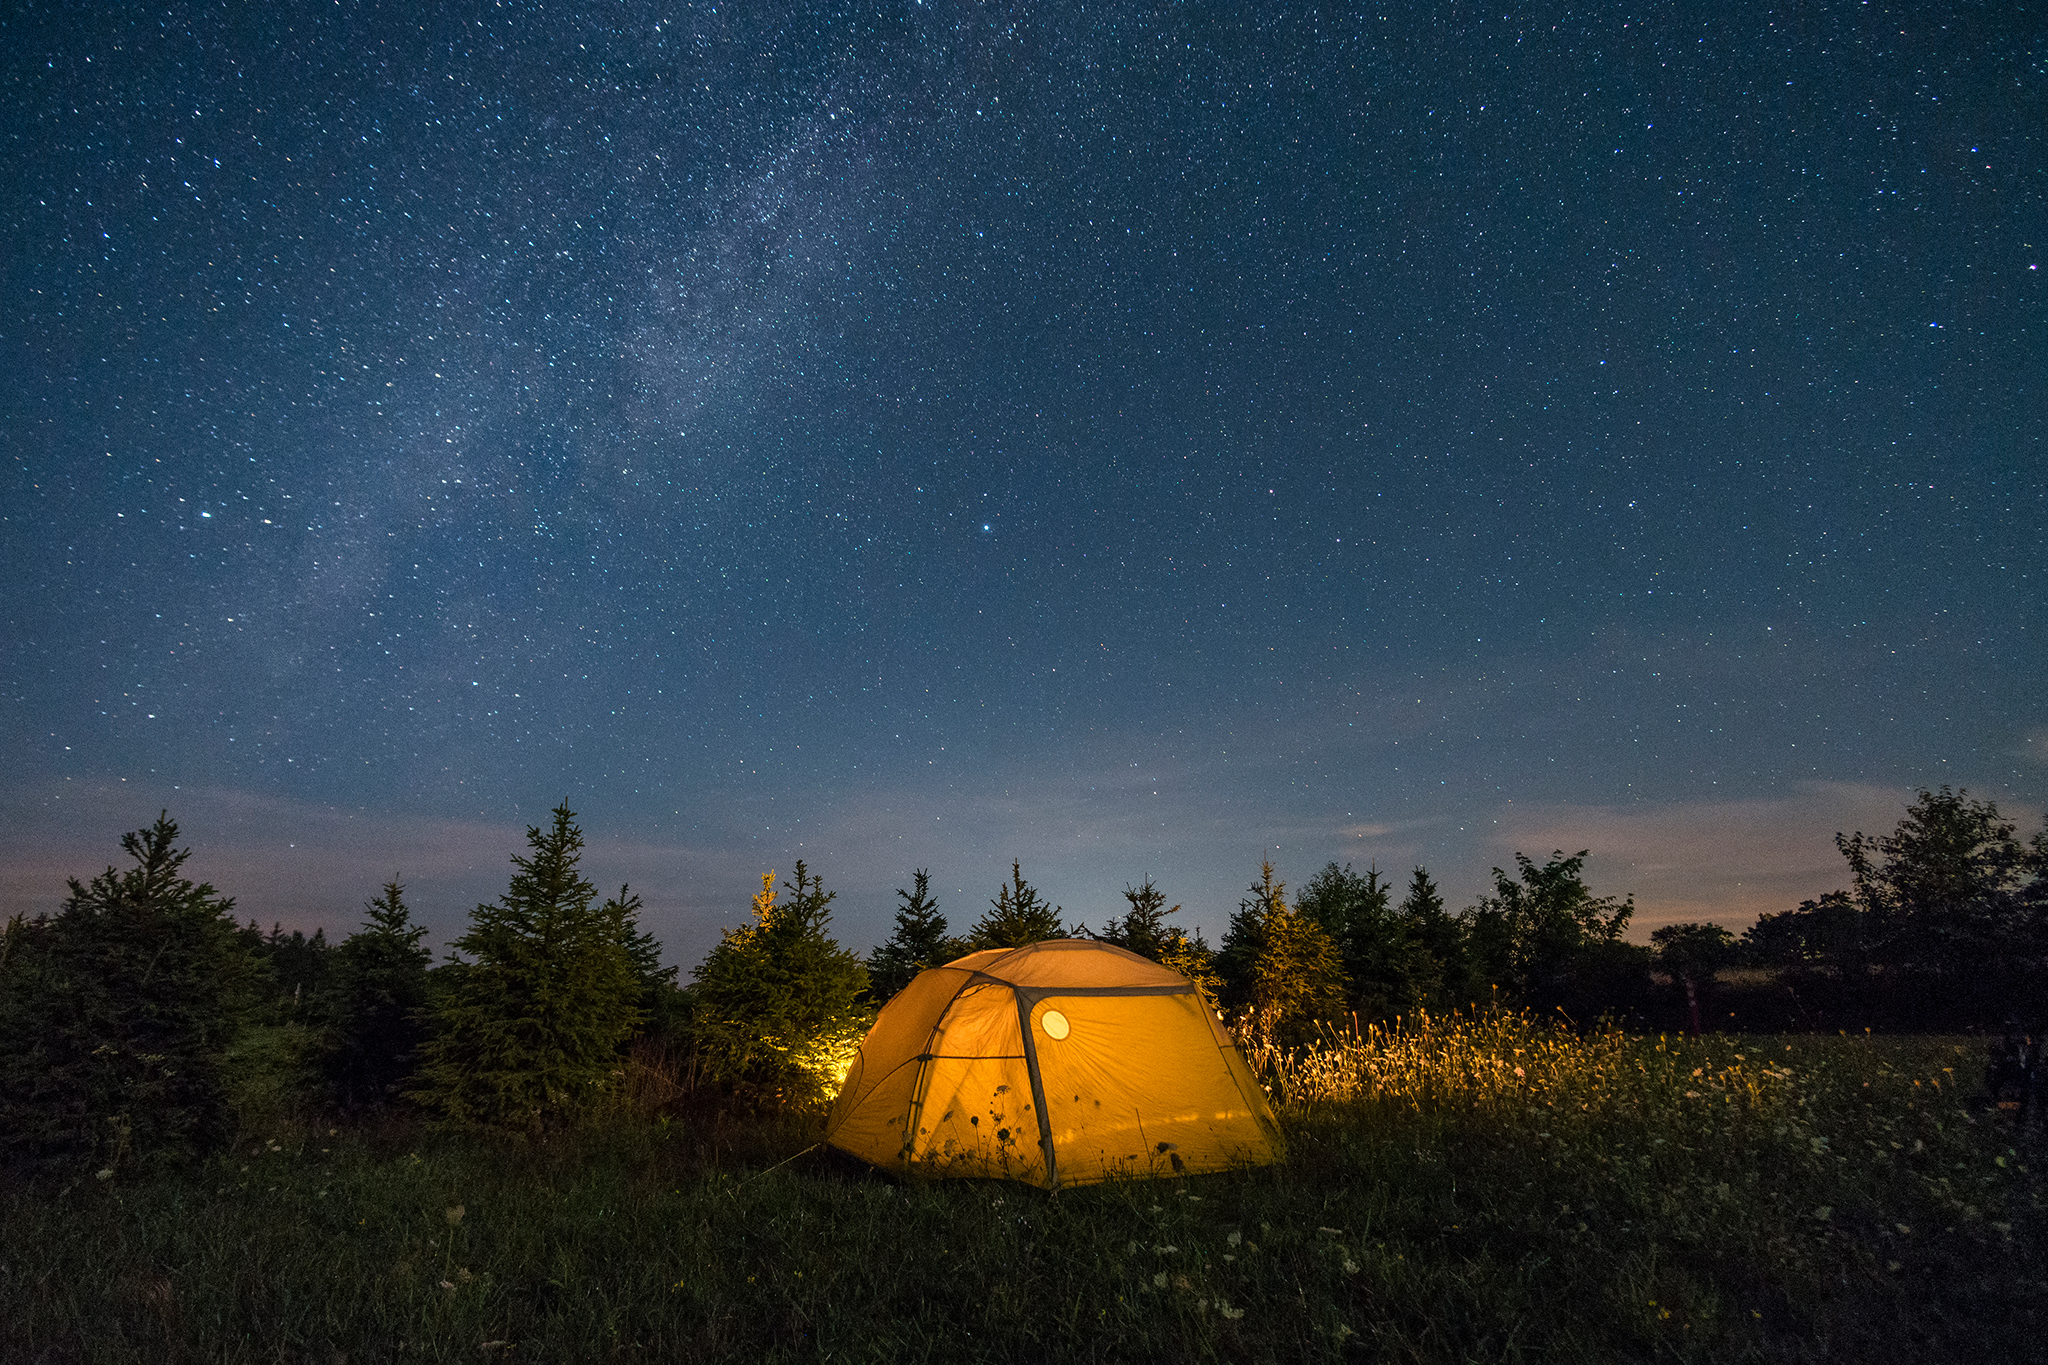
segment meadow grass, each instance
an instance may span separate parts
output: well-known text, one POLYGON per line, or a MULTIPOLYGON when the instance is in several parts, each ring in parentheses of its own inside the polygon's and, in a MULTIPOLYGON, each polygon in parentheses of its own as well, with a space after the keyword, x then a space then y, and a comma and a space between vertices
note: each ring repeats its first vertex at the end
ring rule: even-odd
POLYGON ((1287 1164, 1195 1179, 1116 1183, 1057 1194, 984 1181, 904 1185, 823 1151, 776 1165, 817 1139, 815 1116, 637 1121, 534 1147, 427 1137, 402 1124, 344 1132, 301 1126, 263 1136, 178 1178, 8 1187, 0 1196, 0 1355, 25 1361, 746 1360, 2019 1360, 2043 1358, 2043 1140, 1971 1102, 1982 1051, 1968 1040, 1717 1037, 1694 1041, 1553 1032, 1509 1013, 1328 1035, 1316 1049, 1266 1059, 1292 1145, 1287 1164))

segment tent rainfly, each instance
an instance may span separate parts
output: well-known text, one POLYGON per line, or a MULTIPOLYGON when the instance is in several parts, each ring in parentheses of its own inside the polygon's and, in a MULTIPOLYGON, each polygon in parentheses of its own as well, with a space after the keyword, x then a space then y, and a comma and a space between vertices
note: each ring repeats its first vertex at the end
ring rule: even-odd
POLYGON ((881 1009, 832 1109, 825 1140, 881 1168, 919 1176, 1007 1178, 1055 1189, 1126 1175, 1197 1173, 1282 1160, 1285 1146, 1266 1096, 1198 988, 1177 972, 1119 948, 1083 940, 1048 940, 1018 948, 984 950, 923 972, 881 1009))

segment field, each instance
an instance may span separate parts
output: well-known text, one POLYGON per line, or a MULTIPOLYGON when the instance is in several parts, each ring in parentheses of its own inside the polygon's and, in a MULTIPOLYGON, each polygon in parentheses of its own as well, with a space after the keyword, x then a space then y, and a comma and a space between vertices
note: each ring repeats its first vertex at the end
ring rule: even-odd
POLYGON ((979 1182, 903 1185, 815 1150, 816 1117, 628 1119, 575 1139, 522 1148, 427 1136, 400 1122, 354 1132, 284 1125, 175 1180, 11 1187, 0 1193, 0 1354, 10 1361, 1091 1360, 2031 1360, 2048 1354, 2042 1137, 1979 1102, 1982 1045, 1961 1039, 1711 1037, 1701 1040, 1555 1035, 1503 1014, 1339 1037, 1295 1058, 1268 1058, 1293 1151, 1287 1165, 1218 1176, 1047 1193, 979 1182))

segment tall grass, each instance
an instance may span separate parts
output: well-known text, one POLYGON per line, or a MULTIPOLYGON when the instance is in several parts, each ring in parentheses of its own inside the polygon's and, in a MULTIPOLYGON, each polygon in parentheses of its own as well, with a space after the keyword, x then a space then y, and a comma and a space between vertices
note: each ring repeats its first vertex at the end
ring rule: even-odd
POLYGON ((0 1190, 0 1358, 37 1361, 678 1360, 1972 1360, 2039 1359, 2047 1297, 2039 1137, 1970 1105, 1976 1050, 1960 1040, 1630 1038, 1607 1029, 1568 1034, 1499 1012, 1334 1033, 1309 1050, 1263 1058, 1291 1140, 1289 1164, 1197 1179, 1117 1183, 1054 1195, 986 1181, 904 1185, 815 1150, 817 1119, 696 1113, 617 1125, 552 1145, 495 1147, 431 1138, 400 1123, 352 1132, 279 1125, 181 1178, 132 1185, 121 1179, 0 1190))

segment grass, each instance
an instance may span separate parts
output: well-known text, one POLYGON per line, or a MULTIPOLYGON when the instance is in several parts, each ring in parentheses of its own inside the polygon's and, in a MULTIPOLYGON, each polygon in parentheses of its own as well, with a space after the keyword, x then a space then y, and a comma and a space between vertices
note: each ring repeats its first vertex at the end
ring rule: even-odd
POLYGON ((1690 1041, 1554 1034, 1506 1014, 1331 1036, 1309 1053, 1269 1060, 1293 1148, 1288 1165, 1190 1180, 1114 1184, 1058 1194, 978 1181, 903 1186, 822 1151, 775 1165, 816 1139, 815 1118, 633 1122, 551 1146, 503 1148, 386 1129, 280 1131, 175 1179, 0 1190, 0 1355, 9 1361, 764 1360, 2037 1360, 2048 1323, 2041 1137, 1971 1102, 1982 1052, 1966 1040, 1724 1037, 1690 1041))

